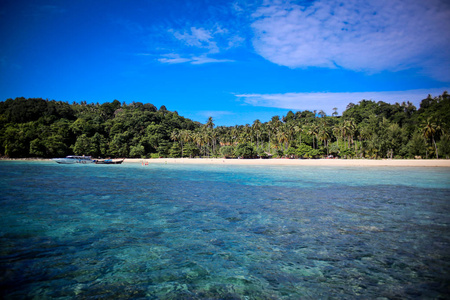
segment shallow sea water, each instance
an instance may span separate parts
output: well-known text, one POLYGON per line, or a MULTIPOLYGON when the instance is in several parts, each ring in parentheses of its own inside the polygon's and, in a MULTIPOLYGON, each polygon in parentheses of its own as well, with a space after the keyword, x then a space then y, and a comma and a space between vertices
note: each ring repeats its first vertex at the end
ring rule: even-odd
POLYGON ((367 168, 192 165, 60 165, 49 162, 0 162, 0 298, 11 299, 243 299, 444 299, 450 297, 450 171, 446 168, 367 168))

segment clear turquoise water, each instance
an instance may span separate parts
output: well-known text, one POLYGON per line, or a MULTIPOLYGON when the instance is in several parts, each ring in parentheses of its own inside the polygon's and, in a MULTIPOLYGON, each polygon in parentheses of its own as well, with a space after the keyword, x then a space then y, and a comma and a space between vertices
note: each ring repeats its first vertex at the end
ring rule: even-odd
POLYGON ((0 297, 8 299, 32 298, 87 299, 354 299, 442 299, 450 297, 450 169, 443 168, 340 168, 172 165, 60 165, 49 162, 0 162, 0 169, 0 297))

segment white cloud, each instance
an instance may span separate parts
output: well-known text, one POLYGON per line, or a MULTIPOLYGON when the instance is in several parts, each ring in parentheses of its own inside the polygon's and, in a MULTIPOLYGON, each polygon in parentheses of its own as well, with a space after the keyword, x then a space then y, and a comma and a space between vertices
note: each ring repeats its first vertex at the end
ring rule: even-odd
POLYGON ((178 52, 176 53, 162 54, 158 61, 162 63, 175 64, 180 63, 201 64, 212 63, 235 62, 231 59, 224 59, 216 56, 223 57, 224 53, 233 48, 237 48, 243 44, 245 40, 237 34, 233 34, 227 29, 217 24, 216 24, 209 29, 207 29, 200 27, 191 27, 186 30, 179 30, 177 31, 172 29, 168 30, 173 39, 178 42, 177 46, 172 48, 176 48, 178 52))
POLYGON ((173 54, 167 54, 169 55, 165 55, 165 57, 159 58, 158 61, 162 63, 173 64, 185 63, 193 61, 191 59, 187 58, 180 57, 179 55, 173 54))
POLYGON ((341 67, 353 70, 375 72, 386 70, 395 71, 411 68, 418 68, 428 75, 443 81, 450 81, 450 3, 442 0, 382 0, 372 1, 350 0, 343 1, 333 0, 317 0, 304 7, 287 0, 267 1, 255 12, 252 26, 255 35, 253 41, 255 51, 271 62, 294 68, 310 66, 332 68, 341 67))
POLYGON ((255 106, 281 108, 301 111, 306 110, 314 111, 315 110, 323 110, 329 115, 333 112, 333 108, 337 107, 339 114, 343 112, 349 103, 357 103, 362 100, 382 101, 393 104, 397 102, 410 101, 418 108, 421 100, 425 99, 428 95, 437 96, 442 94, 445 90, 449 91, 449 88, 440 88, 438 89, 422 89, 402 91, 364 92, 330 93, 326 92, 308 93, 295 93, 273 94, 240 94, 234 95, 247 104, 255 106))
POLYGON ((229 62, 233 62, 233 60, 225 59, 217 59, 206 56, 207 55, 199 56, 182 57, 178 54, 167 54, 162 57, 158 59, 159 62, 169 64, 173 64, 188 63, 198 65, 198 64, 215 63, 229 62))
POLYGON ((170 30, 168 32, 172 32, 175 38, 183 42, 188 46, 207 49, 209 53, 215 53, 220 52, 216 42, 214 40, 213 36, 214 32, 212 30, 208 30, 201 28, 192 27, 187 31, 182 32, 170 30))
POLYGON ((238 13, 242 13, 244 10, 240 5, 238 2, 234 2, 232 5, 233 10, 238 13))
POLYGON ((226 59, 217 59, 205 56, 201 56, 199 57, 192 57, 191 60, 191 64, 197 64, 214 63, 233 62, 234 62, 234 60, 226 59))

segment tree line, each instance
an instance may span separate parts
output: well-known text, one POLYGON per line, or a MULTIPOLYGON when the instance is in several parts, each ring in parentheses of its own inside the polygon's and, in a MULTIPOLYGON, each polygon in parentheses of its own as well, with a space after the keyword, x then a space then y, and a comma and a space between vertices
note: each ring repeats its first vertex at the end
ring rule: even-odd
POLYGON ((153 104, 136 102, 128 104, 116 100, 102 104, 74 103, 36 98, 15 98, 0 102, 0 156, 13 158, 30 157, 58 157, 72 154, 99 157, 129 157, 144 158, 167 157, 232 157, 255 158, 280 157, 301 158, 339 157, 348 158, 448 158, 450 154, 450 95, 446 92, 436 97, 429 96, 421 101, 419 109, 409 102, 391 104, 381 101, 361 100, 358 104, 350 103, 340 117, 336 108, 330 117, 322 111, 290 111, 284 116, 275 116, 268 122, 255 121, 251 124, 231 126, 215 126, 212 116, 203 124, 181 116, 175 111, 168 111, 164 105, 157 109, 153 104))

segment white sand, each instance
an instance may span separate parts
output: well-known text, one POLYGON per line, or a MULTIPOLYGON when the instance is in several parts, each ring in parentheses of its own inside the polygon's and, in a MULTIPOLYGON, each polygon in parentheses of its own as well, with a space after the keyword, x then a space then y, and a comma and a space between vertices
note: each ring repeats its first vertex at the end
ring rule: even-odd
POLYGON ((154 164, 211 164, 234 165, 285 165, 308 166, 346 166, 350 167, 354 166, 361 167, 379 167, 383 166, 396 167, 450 167, 450 160, 444 159, 436 160, 432 159, 428 160, 420 159, 382 159, 378 160, 364 159, 234 159, 212 158, 197 158, 193 159, 185 158, 171 158, 149 159, 133 159, 127 158, 123 163, 140 163, 140 164, 148 162, 149 165, 154 164))

